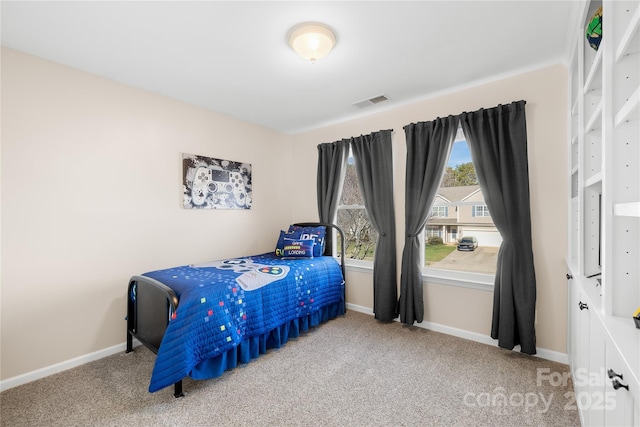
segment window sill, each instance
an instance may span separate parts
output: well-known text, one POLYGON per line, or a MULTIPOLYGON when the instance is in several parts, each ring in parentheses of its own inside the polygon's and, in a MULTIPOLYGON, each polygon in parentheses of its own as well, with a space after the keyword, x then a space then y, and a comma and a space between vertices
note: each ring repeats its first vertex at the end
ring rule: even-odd
POLYGON ((487 291, 493 291, 494 287, 495 276, 490 274, 486 274, 447 270, 426 269, 424 268, 422 274, 423 282, 427 282, 445 285, 462 287, 487 291))
POLYGON ((373 273, 373 262, 369 261, 365 261, 349 259, 345 259, 345 266, 348 271, 362 272, 367 273, 373 273))
MULTIPOLYGON (((445 270, 424 269, 422 273, 423 282, 434 283, 444 285, 462 287, 493 292, 495 275, 445 270)), ((346 270, 350 271, 373 274, 373 262, 353 260, 347 260, 345 264, 346 270)))

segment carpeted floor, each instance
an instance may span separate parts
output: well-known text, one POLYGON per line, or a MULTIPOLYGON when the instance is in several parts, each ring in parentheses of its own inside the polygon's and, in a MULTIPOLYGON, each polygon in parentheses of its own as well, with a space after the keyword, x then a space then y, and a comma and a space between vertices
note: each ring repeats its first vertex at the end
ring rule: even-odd
POLYGON ((331 321, 248 364, 208 381, 184 380, 186 398, 174 399, 172 387, 150 395, 147 390, 155 355, 141 346, 130 354, 121 353, 0 393, 0 426, 371 426, 579 426, 579 420, 572 396, 572 385, 547 381, 550 375, 557 379, 568 370, 568 366, 414 327, 407 327, 397 323, 383 324, 364 314, 350 311, 347 315, 331 321))

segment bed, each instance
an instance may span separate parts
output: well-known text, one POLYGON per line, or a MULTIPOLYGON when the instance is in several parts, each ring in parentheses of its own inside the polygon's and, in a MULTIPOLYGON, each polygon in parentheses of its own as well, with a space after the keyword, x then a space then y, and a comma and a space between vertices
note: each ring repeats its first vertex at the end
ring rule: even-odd
POLYGON ((133 338, 157 354, 148 391, 154 392, 173 385, 175 398, 183 396, 183 379, 188 376, 197 380, 215 378, 240 364, 247 363, 274 348, 280 347, 309 329, 345 313, 345 282, 344 249, 341 244, 338 261, 333 255, 332 230, 336 230, 341 242, 345 240, 342 230, 334 224, 309 222, 292 224, 287 231, 281 231, 275 251, 256 255, 182 266, 149 272, 131 278, 128 285, 127 310, 127 353, 133 351, 133 338))

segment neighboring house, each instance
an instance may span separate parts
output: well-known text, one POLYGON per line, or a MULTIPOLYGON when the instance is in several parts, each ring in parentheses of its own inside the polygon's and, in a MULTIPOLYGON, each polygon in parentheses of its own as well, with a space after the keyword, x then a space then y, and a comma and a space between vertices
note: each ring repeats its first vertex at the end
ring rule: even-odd
POLYGON ((442 238, 444 243, 456 243, 462 236, 475 236, 478 240, 480 246, 491 246, 498 247, 502 241, 501 237, 494 224, 487 207, 479 185, 448 187, 441 187, 436 196, 426 228, 427 236, 438 236, 442 238))

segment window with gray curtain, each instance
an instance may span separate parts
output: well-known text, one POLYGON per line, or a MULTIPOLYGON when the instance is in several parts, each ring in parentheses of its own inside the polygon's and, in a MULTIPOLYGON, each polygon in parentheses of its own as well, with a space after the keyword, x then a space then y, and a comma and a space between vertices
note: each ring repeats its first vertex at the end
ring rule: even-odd
POLYGON ((317 203, 318 207, 319 221, 325 223, 334 223, 345 169, 349 152, 349 140, 343 140, 330 143, 321 144, 317 145, 318 153, 317 190, 317 203))
POLYGON ((373 307, 375 319, 386 321, 391 321, 397 317, 397 282, 395 216, 393 193, 392 130, 385 130, 350 139, 352 152, 355 162, 359 184, 370 221, 378 233, 378 240, 376 246, 374 258, 373 285, 374 296, 373 307))
POLYGON ((452 116, 428 122, 413 123, 404 127, 407 147, 405 191, 405 243, 402 257, 400 298, 398 303, 401 322, 410 324, 423 322, 424 310, 421 251, 419 234, 425 225, 437 191, 439 187, 457 130, 458 119, 452 116))
POLYGON ((510 104, 435 120, 405 126, 407 148, 405 224, 406 235, 402 261, 399 309, 402 323, 412 324, 423 320, 424 306, 418 234, 425 225, 427 215, 440 182, 455 134, 455 129, 459 120, 471 152, 471 156, 488 209, 503 240, 499 250, 494 286, 494 297, 491 335, 502 348, 512 349, 517 345, 521 345, 521 351, 528 354, 536 354, 535 320, 536 282, 532 248, 525 101, 518 101, 510 104))
POLYGON ((470 148, 472 158, 487 205, 495 224, 503 239, 498 255, 495 283, 491 337, 498 340, 499 347, 510 349, 519 344, 523 353, 536 354, 535 318, 536 284, 532 245, 527 143, 525 108, 525 100, 460 115, 461 123, 470 148))
POLYGON ((320 221, 334 223, 348 155, 350 147, 355 160, 358 183, 370 221, 378 233, 373 265, 374 314, 376 319, 390 321, 397 317, 397 282, 395 216, 393 197, 393 171, 391 130, 384 130, 367 135, 326 144, 318 144, 318 165, 317 186, 318 208, 320 221))

